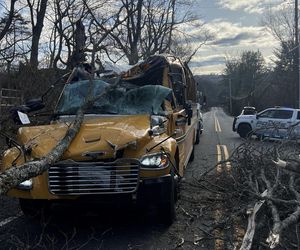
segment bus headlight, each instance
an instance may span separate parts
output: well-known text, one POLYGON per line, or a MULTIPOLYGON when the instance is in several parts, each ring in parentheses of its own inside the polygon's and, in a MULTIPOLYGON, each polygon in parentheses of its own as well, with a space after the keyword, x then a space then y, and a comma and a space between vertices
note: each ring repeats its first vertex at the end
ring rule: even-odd
POLYGON ((31 190, 32 188, 32 183, 33 185, 32 179, 28 179, 30 180, 26 180, 18 185, 17 188, 23 190, 31 190))
POLYGON ((163 168, 167 167, 169 165, 169 161, 167 155, 162 153, 155 153, 157 154, 146 155, 141 158, 141 167, 144 168, 148 168, 152 169, 163 168))

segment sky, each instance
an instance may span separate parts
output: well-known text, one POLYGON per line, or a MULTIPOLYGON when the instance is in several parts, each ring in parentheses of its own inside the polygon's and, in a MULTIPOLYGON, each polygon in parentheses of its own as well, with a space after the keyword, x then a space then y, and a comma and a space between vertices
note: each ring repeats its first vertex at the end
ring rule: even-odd
MULTIPOLYGON (((260 51, 263 55, 267 64, 271 66, 274 58, 273 51, 279 46, 278 42, 271 34, 263 24, 262 19, 270 12, 274 13, 283 6, 289 5, 293 8, 294 0, 195 0, 196 7, 194 7, 194 12, 198 14, 205 23, 205 27, 211 32, 214 37, 213 41, 209 41, 208 43, 201 47, 197 54, 193 58, 190 66, 194 74, 220 74, 223 72, 226 58, 238 57, 242 51, 249 50, 260 51)), ((197 30, 190 31, 192 35, 197 35, 197 30)))
MULTIPOLYGON (((272 60, 274 60, 274 50, 279 47, 278 41, 274 38, 264 25, 262 21, 266 14, 271 12, 274 13, 284 6, 294 7, 294 0, 190 0, 193 4, 189 7, 189 11, 196 15, 205 23, 205 27, 214 38, 201 47, 191 61, 190 66, 194 74, 222 74, 224 70, 226 58, 232 58, 236 57, 246 50, 260 51, 264 57, 267 65, 272 65, 272 60)), ((199 37, 203 36, 202 30, 194 27, 186 29, 188 34, 194 38, 194 45, 195 47, 200 43, 199 37)), ((0 14, 2 10, 1 4, 9 0, 0 0, 0 14)))

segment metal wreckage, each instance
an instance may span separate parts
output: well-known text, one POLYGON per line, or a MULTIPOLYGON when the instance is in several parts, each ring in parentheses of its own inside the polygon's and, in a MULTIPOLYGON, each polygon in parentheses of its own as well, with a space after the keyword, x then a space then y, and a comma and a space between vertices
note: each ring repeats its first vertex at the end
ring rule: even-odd
MULTIPOLYGON (((150 204, 156 205, 162 221, 168 224, 172 223, 175 217, 175 203, 177 198, 178 184, 189 161, 193 160, 194 154, 194 144, 198 144, 202 130, 202 118, 198 101, 196 83, 190 70, 179 58, 168 55, 156 55, 135 66, 126 72, 116 76, 106 74, 101 78, 93 78, 91 95, 100 97, 85 109, 84 120, 78 133, 58 162, 50 166, 44 173, 22 183, 9 191, 7 195, 19 198, 21 209, 25 215, 34 217, 39 215, 57 201, 85 201, 89 199, 100 202, 108 197, 113 202, 122 197, 146 206, 150 204)), ((27 124, 22 125, 18 130, 16 144, 3 153, 1 172, 25 162, 40 159, 48 154, 64 136, 75 116, 88 94, 90 80, 85 80, 80 69, 65 85, 48 124, 36 126, 27 124)), ((39 99, 34 99, 20 107, 16 107, 13 112, 15 120, 28 123, 30 117, 29 113, 44 107, 39 99)))

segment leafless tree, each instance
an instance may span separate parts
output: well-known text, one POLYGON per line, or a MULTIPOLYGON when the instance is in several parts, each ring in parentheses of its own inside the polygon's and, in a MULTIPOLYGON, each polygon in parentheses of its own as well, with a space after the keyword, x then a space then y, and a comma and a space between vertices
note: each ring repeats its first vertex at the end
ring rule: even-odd
MULTIPOLYGON (((0 41, 1 41, 7 32, 8 32, 12 22, 15 15, 15 4, 17 0, 11 0, 10 5, 10 9, 9 7, 8 14, 4 17, 2 18, 0 28, 0 41)), ((2 4, 0 4, 1 8, 6 9, 4 5, 2 4)))
POLYGON ((125 15, 129 17, 123 25, 121 25, 113 32, 110 35, 118 49, 119 49, 124 53, 128 60, 130 65, 134 64, 139 60, 140 56, 139 50, 139 45, 141 34, 143 27, 143 22, 142 18, 143 18, 142 12, 143 8, 143 0, 132 1, 134 0, 122 0, 121 2, 124 7, 125 15))
POLYGON ((120 15, 124 8, 122 5, 118 6, 118 1, 112 0, 103 0, 99 1, 91 0, 78 1, 72 0, 64 1, 60 0, 56 0, 50 3, 50 12, 47 16, 50 37, 49 38, 50 61, 49 63, 50 67, 57 68, 62 66, 72 68, 74 56, 74 51, 78 51, 81 50, 83 57, 89 58, 93 66, 95 59, 99 52, 103 51, 109 55, 111 42, 107 38, 108 36, 115 28, 126 20, 128 16, 120 15), (77 43, 76 32, 79 28, 80 23, 81 28, 83 36, 84 36, 80 45, 77 43))
POLYGON ((279 48, 273 52, 276 57, 274 71, 274 81, 275 85, 281 85, 284 83, 287 87, 286 96, 283 98, 286 99, 285 105, 288 105, 296 107, 298 106, 298 97, 297 95, 298 91, 299 73, 298 75, 299 67, 298 63, 299 53, 298 46, 295 31, 295 21, 293 5, 286 3, 281 5, 281 7, 275 11, 271 11, 265 15, 263 19, 263 23, 274 37, 279 43, 279 48))
POLYGON ((49 7, 50 11, 50 15, 46 16, 50 23, 50 36, 49 49, 50 53, 49 68, 58 68, 59 64, 66 65, 68 60, 64 58, 70 58, 72 50, 71 49, 71 42, 72 40, 70 35, 74 29, 73 28, 74 23, 70 22, 69 13, 73 4, 74 4, 75 0, 66 1, 60 0, 56 0, 51 3, 49 7), (67 55, 63 54, 63 49, 67 55))
POLYGON ((126 22, 129 17, 124 11, 125 6, 121 5, 110 9, 109 13, 106 11, 111 4, 117 2, 105 0, 107 1, 98 2, 88 1, 84 1, 88 12, 88 31, 86 48, 85 50, 89 55, 91 59, 91 65, 94 66, 95 64, 96 56, 103 51, 109 59, 114 60, 109 54, 113 54, 113 47, 111 41, 108 37, 121 25, 126 22), (102 8, 102 11, 98 11, 102 8))
POLYGON ((141 41, 142 53, 145 58, 156 53, 171 53, 183 59, 186 63, 190 62, 192 58, 200 48, 203 45, 212 37, 205 28, 205 24, 199 21, 198 17, 187 11, 180 11, 180 9, 188 9, 192 5, 188 1, 184 2, 180 2, 175 0, 170 1, 166 0, 147 0, 144 4, 146 10, 145 25, 141 41), (200 32, 201 30, 201 36, 194 37, 185 31, 186 28, 191 29, 196 29, 200 32), (177 18, 176 13, 180 13, 181 17, 177 18))
POLYGON ((12 66, 13 62, 16 62, 16 60, 21 60, 23 56, 25 56, 28 52, 26 45, 26 41, 31 37, 31 33, 29 31, 27 27, 28 23, 21 14, 19 10, 15 8, 13 1, 12 0, 10 10, 14 7, 13 13, 11 17, 11 12, 6 16, 1 19, 0 23, 0 27, 4 27, 1 32, 0 47, 0 61, 7 71, 9 72, 12 66))
MULTIPOLYGON (((37 68, 39 59, 44 61, 48 67, 53 68, 68 67, 72 67, 72 54, 77 44, 75 44, 75 37, 76 23, 82 23, 85 29, 85 45, 81 45, 83 52, 91 61, 93 66, 97 57, 103 53, 112 61, 116 61, 125 56, 130 64, 134 64, 140 59, 144 59, 150 55, 157 53, 168 53, 177 51, 181 41, 188 41, 184 44, 191 44, 191 38, 184 37, 184 25, 193 23, 196 18, 184 8, 191 3, 174 0, 150 0, 142 1, 124 0, 120 1, 114 0, 85 0, 81 1, 69 0, 57 0, 51 1, 43 0, 39 1, 27 0, 19 2, 15 0, 11 2, 11 6, 7 10, 7 20, 1 33, 7 33, 7 29, 13 22, 11 19, 12 14, 16 12, 15 3, 17 2, 23 12, 27 11, 28 16, 26 28, 30 28, 32 37, 24 42, 24 55, 29 55, 27 48, 31 49, 29 62, 32 68, 37 68), (48 42, 41 47, 41 42, 44 42, 47 38, 48 42)), ((205 39, 192 48, 189 48, 190 53, 185 56, 188 62, 197 51, 205 39)), ((11 41, 18 40, 18 38, 11 39, 11 41)), ((201 28, 198 24, 197 29, 201 28)), ((183 50, 184 45, 180 48, 183 50)))
POLYGON ((126 57, 130 65, 137 63, 139 59, 147 57, 156 53, 170 53, 171 51, 172 41, 177 33, 175 32, 183 32, 183 30, 180 31, 180 25, 192 23, 196 18, 182 6, 189 4, 174 0, 153 0, 141 1, 123 0, 124 11, 129 17, 126 21, 115 29, 110 35, 115 45, 126 57), (180 10, 182 13, 179 15, 180 10))
POLYGON ((41 35, 44 25, 44 20, 46 12, 48 0, 41 0, 36 3, 36 2, 31 0, 27 0, 27 2, 30 14, 30 18, 32 27, 32 32, 31 49, 30 60, 30 64, 32 68, 37 68, 38 66, 39 45, 39 43, 41 35))
POLYGON ((198 30, 202 32, 200 37, 195 37, 184 33, 180 31, 176 31, 174 32, 175 34, 171 41, 170 49, 171 53, 179 57, 184 61, 187 63, 190 63, 192 59, 203 45, 205 45, 208 41, 213 39, 213 37, 211 33, 205 28, 205 24, 196 22, 195 24, 191 24, 191 27, 193 27, 198 30))
POLYGON ((294 40, 295 34, 294 14, 293 16, 294 11, 293 8, 291 4, 286 4, 281 7, 282 8, 275 10, 277 11, 271 11, 271 10, 263 17, 262 22, 276 39, 281 42, 292 40, 294 40))
POLYGON ((141 38, 141 44, 143 57, 146 58, 156 53, 163 53, 169 51, 172 37, 172 32, 174 28, 175 22, 175 8, 176 2, 174 1, 148 0, 144 2, 144 9, 146 10, 146 14, 144 20, 145 25, 144 26, 143 36, 141 38))

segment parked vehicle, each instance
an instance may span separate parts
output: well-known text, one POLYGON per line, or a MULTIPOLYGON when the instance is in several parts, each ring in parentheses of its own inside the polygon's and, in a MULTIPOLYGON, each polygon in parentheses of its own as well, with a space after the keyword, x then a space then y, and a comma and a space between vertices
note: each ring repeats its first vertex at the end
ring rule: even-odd
POLYGON ((300 137, 300 127, 297 125, 300 121, 300 109, 287 108, 283 107, 275 107, 273 108, 269 108, 262 111, 257 114, 247 115, 242 114, 235 118, 233 124, 233 131, 237 132, 240 136, 244 138, 252 134, 264 139, 265 137, 279 139, 285 138, 288 139, 288 138, 292 139, 300 137))
MULTIPOLYGON (((153 204, 158 206, 158 210, 164 222, 171 224, 175 217, 175 205, 179 180, 183 175, 189 161, 193 160, 194 154, 194 144, 199 143, 201 130, 201 115, 196 102, 196 83, 190 70, 177 57, 160 55, 151 57, 122 75, 119 83, 113 88, 107 88, 111 84, 102 80, 93 80, 93 96, 102 94, 101 98, 96 101, 86 110, 84 121, 79 132, 62 157, 60 161, 49 167, 48 171, 36 177, 22 183, 16 188, 9 191, 7 195, 19 198, 22 211, 28 216, 39 215, 45 208, 49 208, 53 202, 60 200, 76 200, 95 199, 100 202, 104 199, 113 202, 122 197, 141 204, 153 204)), ((75 115, 87 94, 90 82, 86 80, 80 80, 65 85, 54 112, 53 118, 49 124, 41 126, 24 126, 19 129, 17 136, 17 141, 20 146, 10 148, 4 154, 2 161, 2 172, 16 164, 20 165, 26 161, 38 160, 47 155, 64 135, 70 122, 74 120, 75 115)))
POLYGON ((245 106, 242 111, 241 114, 242 115, 253 115, 257 113, 256 108, 254 107, 249 106, 245 106))

